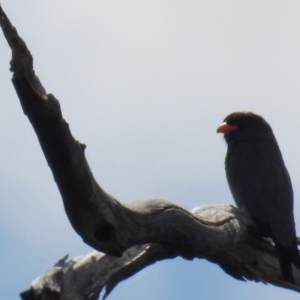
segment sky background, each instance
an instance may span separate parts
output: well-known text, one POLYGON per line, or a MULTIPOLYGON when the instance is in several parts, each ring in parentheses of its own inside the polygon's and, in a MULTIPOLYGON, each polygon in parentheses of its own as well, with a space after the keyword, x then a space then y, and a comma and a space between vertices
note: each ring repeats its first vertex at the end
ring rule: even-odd
MULTIPOLYGON (((1 5, 33 54, 35 70, 48 93, 52 93, 59 99, 63 113, 76 139, 87 145, 86 155, 95 176, 102 187, 122 202, 155 197, 171 201, 187 209, 206 204, 233 203, 225 178, 224 163, 226 147, 221 135, 216 135, 216 129, 226 115, 232 111, 249 110, 263 115, 273 128, 292 178, 295 195, 295 218, 300 236, 300 121, 299 117, 300 79, 300 1, 200 1, 155 0, 149 1, 125 0, 74 0, 70 1, 52 0, 0 0, 1 5)), ((32 281, 68 252, 72 258, 92 251, 72 229, 64 212, 61 199, 30 123, 24 115, 10 80, 9 63, 12 54, 2 34, 0 40, 0 134, 1 138, 0 157, 0 299, 18 299, 18 294, 29 286, 32 281)), ((234 299, 300 299, 297 293, 259 283, 240 282, 228 276, 217 266, 204 260, 187 261, 178 258, 154 264, 117 286, 108 299, 113 300, 127 299, 138 300, 217 299, 221 300, 234 299)))

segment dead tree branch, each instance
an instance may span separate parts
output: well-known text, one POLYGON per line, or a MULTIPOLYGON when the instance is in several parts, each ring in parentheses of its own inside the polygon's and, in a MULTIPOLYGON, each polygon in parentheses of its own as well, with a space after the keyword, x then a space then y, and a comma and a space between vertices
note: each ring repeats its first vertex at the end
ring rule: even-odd
POLYGON ((46 159, 62 197, 66 213, 74 229, 82 238, 84 242, 105 254, 96 252, 70 261, 63 258, 44 274, 33 282, 30 289, 22 293, 23 299, 96 299, 103 288, 109 293, 119 282, 158 260, 180 256, 187 259, 204 258, 219 265, 226 273, 238 279, 260 281, 300 292, 300 271, 294 269, 295 285, 283 281, 281 275, 273 244, 270 240, 263 239, 256 234, 252 221, 241 211, 229 205, 201 206, 189 212, 172 203, 156 199, 135 202, 123 205, 106 193, 95 180, 84 155, 85 145, 77 141, 72 135, 69 126, 63 118, 58 100, 51 94, 47 94, 33 70, 33 57, 0 6, 0 23, 5 37, 12 51, 11 70, 13 74, 12 81, 24 112, 33 126, 46 159))

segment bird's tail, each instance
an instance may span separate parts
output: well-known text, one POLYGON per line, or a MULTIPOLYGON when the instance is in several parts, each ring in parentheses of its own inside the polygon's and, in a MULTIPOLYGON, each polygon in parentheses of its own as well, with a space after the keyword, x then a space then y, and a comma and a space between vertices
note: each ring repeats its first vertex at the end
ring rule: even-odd
POLYGON ((282 276, 284 280, 293 284, 295 283, 292 268, 292 262, 298 270, 299 268, 300 270, 300 259, 299 252, 296 243, 296 241, 292 247, 281 246, 283 245, 276 243, 276 249, 279 262, 282 276))

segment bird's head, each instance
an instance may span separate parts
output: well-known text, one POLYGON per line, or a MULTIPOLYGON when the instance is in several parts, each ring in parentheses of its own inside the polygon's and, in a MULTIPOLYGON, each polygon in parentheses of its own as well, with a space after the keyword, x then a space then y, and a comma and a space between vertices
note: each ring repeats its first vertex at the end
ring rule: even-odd
POLYGON ((273 136, 272 130, 268 123, 260 116, 251 112, 234 112, 225 117, 223 122, 217 129, 217 133, 224 133, 224 138, 227 144, 231 145, 241 141, 260 140, 268 139, 273 136))

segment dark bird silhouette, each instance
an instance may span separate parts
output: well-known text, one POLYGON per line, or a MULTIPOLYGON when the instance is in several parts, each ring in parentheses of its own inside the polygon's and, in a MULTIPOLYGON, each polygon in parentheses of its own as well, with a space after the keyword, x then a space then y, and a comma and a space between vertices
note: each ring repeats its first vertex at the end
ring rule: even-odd
POLYGON ((235 112, 230 114, 225 118, 223 123, 218 127, 217 132, 223 134, 228 147, 225 162, 226 176, 233 197, 237 206, 250 214, 257 226, 261 235, 265 237, 269 237, 274 241, 280 266, 283 279, 288 282, 294 283, 294 279, 291 263, 300 269, 300 260, 299 253, 296 242, 295 226, 293 214, 293 193, 292 186, 289 174, 286 168, 278 145, 275 137, 269 124, 260 116, 250 112, 235 112))

